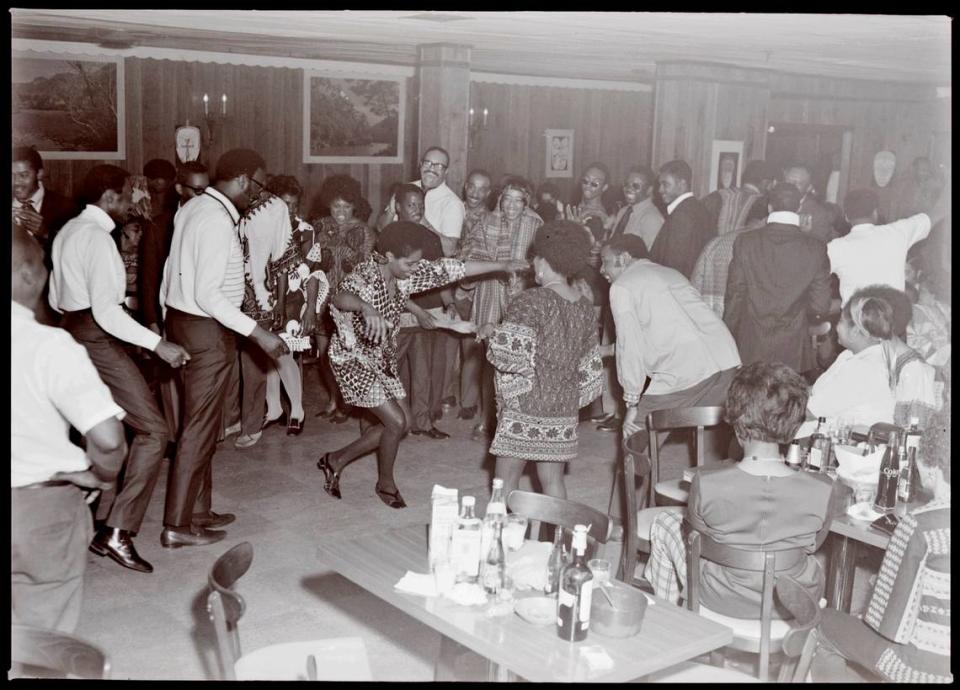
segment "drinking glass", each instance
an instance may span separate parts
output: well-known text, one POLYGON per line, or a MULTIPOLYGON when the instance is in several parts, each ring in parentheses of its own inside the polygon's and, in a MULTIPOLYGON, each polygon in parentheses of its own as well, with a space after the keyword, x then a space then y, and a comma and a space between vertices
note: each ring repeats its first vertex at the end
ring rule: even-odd
POLYGON ((455 573, 452 564, 446 561, 440 561, 434 565, 434 574, 436 589, 439 594, 443 594, 449 591, 455 585, 455 573))
POLYGON ((593 576, 595 586, 601 586, 607 583, 610 579, 611 565, 609 561, 605 559, 591 559, 587 564, 593 576))
POLYGON ((868 503, 872 505, 876 495, 876 486, 863 485, 859 485, 855 488, 854 495, 855 503, 868 503))
POLYGON ((507 518, 503 539, 505 548, 510 551, 517 551, 523 546, 524 538, 526 531, 528 522, 526 517, 514 514, 510 514, 507 518))

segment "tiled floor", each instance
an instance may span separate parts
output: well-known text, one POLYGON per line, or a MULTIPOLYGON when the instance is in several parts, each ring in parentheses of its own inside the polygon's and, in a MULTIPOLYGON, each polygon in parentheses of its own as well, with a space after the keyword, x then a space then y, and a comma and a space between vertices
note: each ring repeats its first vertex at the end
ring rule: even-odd
MULTIPOLYGON (((102 647, 111 658, 113 679, 210 679, 218 677, 212 629, 205 611, 206 581, 209 568, 217 557, 242 540, 254 544, 254 562, 237 587, 248 605, 239 627, 243 650, 250 651, 275 642, 358 635, 364 638, 375 680, 431 681, 439 634, 328 569, 316 556, 316 546, 326 540, 429 521, 429 494, 435 483, 476 495, 480 506, 487 501, 493 465, 484 445, 470 440, 472 422, 457 420, 454 410, 437 424, 453 436, 442 441, 410 436, 401 444, 395 475, 409 507, 401 511, 388 508, 373 493, 377 473, 372 455, 357 461, 343 473, 341 502, 326 495, 315 462, 322 452, 348 443, 358 431, 356 421, 334 426, 313 416, 321 407, 319 393, 307 396, 307 421, 301 437, 287 437, 282 427, 270 427, 256 446, 238 451, 232 447, 232 438, 220 445, 214 461, 214 510, 238 515, 225 540, 215 545, 167 550, 159 545, 166 477, 160 479, 136 544, 140 554, 155 566, 150 575, 125 569, 107 559, 89 555, 82 621, 76 634, 102 647)), ((595 424, 581 424, 580 458, 570 464, 566 482, 570 498, 606 511, 618 435, 595 431, 595 424)), ((664 478, 680 477, 683 459, 675 452, 665 466, 664 478)), ((315 372, 307 368, 307 391, 319 390, 315 372)), ((532 467, 521 481, 521 488, 531 488, 532 467)))

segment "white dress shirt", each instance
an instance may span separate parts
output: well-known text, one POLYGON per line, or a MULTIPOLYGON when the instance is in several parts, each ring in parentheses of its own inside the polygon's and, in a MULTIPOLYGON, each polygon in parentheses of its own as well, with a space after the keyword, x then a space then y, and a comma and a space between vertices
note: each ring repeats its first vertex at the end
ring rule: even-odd
MULTIPOLYGON (((462 233, 465 214, 465 208, 462 201, 444 182, 437 187, 429 190, 425 193, 424 217, 439 234, 448 238, 459 239, 462 233)), ((392 196, 388 207, 395 221, 397 218, 395 200, 392 196)), ((422 188, 422 182, 418 180, 411 183, 422 188)))
POLYGON ((668 215, 672 214, 677 207, 684 201, 689 198, 693 198, 694 196, 692 192, 688 192, 680 195, 669 204, 666 206, 668 215))
POLYGON ((662 395, 686 390, 716 373, 738 366, 741 362, 734 339, 722 320, 704 301, 698 292, 679 271, 640 258, 625 269, 610 287, 610 304, 617 332, 616 357, 618 379, 624 391, 624 399, 629 405, 638 401, 647 376, 652 379, 646 393, 650 395, 662 395))
POLYGON ((56 236, 52 250, 53 271, 50 280, 48 299, 52 308, 61 313, 91 309, 95 321, 106 332, 118 339, 153 351, 161 340, 160 336, 135 321, 121 306, 126 295, 126 274, 124 265, 116 244, 110 234, 116 222, 98 206, 88 204, 79 216, 67 222, 56 236))
POLYGON ((767 219, 767 224, 772 224, 774 223, 788 225, 799 227, 800 223, 799 213, 784 211, 776 211, 768 214, 767 219))
POLYGON ((901 291, 905 290, 905 266, 907 253, 911 246, 927 237, 931 228, 931 220, 927 214, 920 213, 885 225, 878 226, 868 223, 855 225, 846 236, 829 241, 827 248, 832 273, 838 276, 841 301, 844 305, 858 289, 875 284, 884 284, 901 291))
MULTIPOLYGON (((38 188, 29 199, 35 211, 40 212, 41 209, 45 191, 42 182, 38 182, 38 188)), ((17 209, 24 205, 14 197, 11 208, 17 209)))
POLYGON ((56 472, 83 471, 91 465, 84 451, 69 440, 69 426, 74 426, 82 435, 111 416, 122 420, 125 413, 113 400, 109 390, 99 377, 85 350, 65 330, 40 324, 36 320, 32 311, 17 302, 11 301, 11 488, 50 480, 56 472))
POLYGON ((257 325, 254 320, 240 311, 244 292, 244 260, 237 227, 239 213, 228 198, 211 186, 200 195, 190 200, 180 208, 175 217, 170 253, 165 264, 160 293, 164 308, 173 308, 186 313, 214 318, 225 327, 245 336, 251 335, 257 325))
POLYGON ((878 422, 894 423, 895 394, 890 388, 888 370, 881 343, 868 347, 856 354, 847 349, 841 352, 829 369, 822 374, 812 386, 807 408, 814 417, 825 417, 830 420, 841 416, 848 424, 868 426, 878 422))

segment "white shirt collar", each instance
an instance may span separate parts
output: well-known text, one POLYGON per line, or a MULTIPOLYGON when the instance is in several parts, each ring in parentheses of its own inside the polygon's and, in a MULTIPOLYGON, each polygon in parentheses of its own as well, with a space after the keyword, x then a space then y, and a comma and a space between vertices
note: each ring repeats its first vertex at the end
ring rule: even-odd
POLYGON ((81 215, 85 216, 94 222, 99 227, 108 232, 112 232, 116 226, 116 222, 111 218, 109 214, 96 205, 88 204, 84 209, 81 215))
POLYGON ((859 230, 863 230, 870 229, 876 226, 872 223, 860 223, 852 226, 850 231, 851 233, 859 230))
POLYGON ((694 195, 690 192, 682 194, 675 199, 671 203, 667 205, 667 209, 668 215, 672 214, 677 207, 684 201, 688 198, 692 198, 694 195))
POLYGON ((222 202, 235 225, 239 222, 241 216, 232 201, 213 186, 213 185, 209 185, 204 191, 204 194, 208 195, 222 202))
POLYGON ((766 219, 768 224, 776 223, 795 226, 799 226, 799 216, 796 212, 782 211, 775 212, 771 212, 766 219))
POLYGON ((12 318, 18 318, 24 320, 36 321, 35 313, 31 310, 18 302, 14 300, 11 300, 11 314, 12 318))
MULTIPOLYGON (((42 206, 45 190, 42 182, 38 180, 38 188, 29 200, 32 204, 35 210, 39 212, 42 206)), ((24 204, 15 198, 13 201, 13 208, 19 208, 24 204)))

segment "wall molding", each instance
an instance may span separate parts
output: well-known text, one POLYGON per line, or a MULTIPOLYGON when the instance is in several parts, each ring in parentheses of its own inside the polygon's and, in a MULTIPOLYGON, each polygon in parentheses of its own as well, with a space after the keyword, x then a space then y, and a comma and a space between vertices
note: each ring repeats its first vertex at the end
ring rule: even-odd
POLYGON ((12 38, 11 49, 15 51, 85 55, 117 56, 149 59, 226 64, 310 70, 314 72, 336 74, 352 73, 356 74, 395 77, 414 77, 416 68, 409 66, 343 61, 319 60, 252 54, 176 49, 148 46, 137 46, 125 49, 106 48, 90 43, 12 38))
POLYGON ((565 88, 603 90, 642 92, 653 92, 653 85, 647 83, 603 80, 581 79, 539 76, 510 74, 478 71, 470 71, 470 82, 531 86, 543 86, 565 88))

